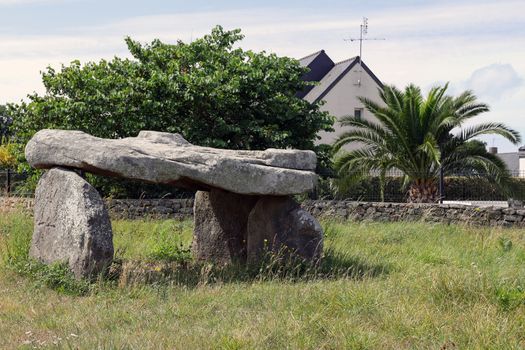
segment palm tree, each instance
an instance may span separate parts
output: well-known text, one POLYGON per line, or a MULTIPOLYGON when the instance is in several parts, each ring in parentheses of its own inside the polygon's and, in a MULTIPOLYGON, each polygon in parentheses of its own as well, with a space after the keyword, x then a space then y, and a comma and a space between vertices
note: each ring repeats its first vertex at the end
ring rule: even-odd
POLYGON ((341 121, 341 125, 352 127, 335 141, 334 150, 340 152, 335 161, 335 167, 340 176, 357 177, 374 173, 382 176, 390 170, 397 169, 403 173, 408 186, 408 198, 410 202, 434 202, 438 200, 438 192, 437 179, 441 170, 446 175, 459 173, 474 176, 489 176, 495 183, 503 185, 510 175, 503 162, 496 156, 487 152, 483 143, 472 139, 483 134, 497 134, 517 145, 521 140, 520 134, 501 123, 485 123, 460 129, 458 133, 452 133, 452 129, 461 128, 466 121, 484 112, 490 111, 488 105, 478 102, 476 97, 471 91, 467 91, 456 97, 445 95, 448 85, 432 88, 425 99, 417 86, 409 85, 402 91, 392 86, 385 86, 380 95, 383 105, 366 98, 360 98, 366 109, 376 117, 374 121, 352 116, 345 116, 341 121), (357 142, 359 147, 348 152, 340 151, 344 145, 357 142))

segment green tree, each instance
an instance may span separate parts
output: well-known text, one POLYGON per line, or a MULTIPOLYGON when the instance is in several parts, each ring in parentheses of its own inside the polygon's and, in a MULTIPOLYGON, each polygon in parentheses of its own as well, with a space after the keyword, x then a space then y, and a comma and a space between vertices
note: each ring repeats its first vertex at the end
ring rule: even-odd
POLYGON ((2 142, 7 139, 10 135, 10 128, 12 121, 12 119, 8 116, 7 111, 7 107, 4 105, 0 105, 0 142, 2 142))
POLYGON ((238 42, 243 39, 240 30, 224 31, 219 25, 209 34, 188 44, 180 41, 173 45, 156 40, 146 46, 127 37, 126 41, 132 59, 117 58, 83 64, 75 61, 57 71, 49 66, 43 74, 43 81, 46 91, 45 95, 33 94, 28 96, 29 101, 10 106, 10 113, 14 119, 15 132, 23 145, 36 131, 45 128, 78 129, 99 137, 112 138, 135 136, 142 129, 181 133, 188 141, 199 145, 233 149, 295 148, 312 150, 319 130, 331 130, 333 119, 316 104, 310 104, 294 95, 308 84, 300 80, 305 71, 296 60, 262 52, 258 53, 237 48, 238 42))
POLYGON ((340 150, 345 145, 359 141, 359 148, 341 154, 335 161, 335 166, 340 176, 355 178, 376 173, 383 179, 386 172, 393 169, 403 172, 408 188, 409 202, 434 202, 438 200, 438 190, 437 181, 441 168, 445 175, 458 174, 488 177, 501 186, 505 186, 511 176, 500 158, 487 152, 484 144, 472 138, 486 134, 497 134, 517 145, 521 140, 520 134, 500 123, 487 123, 461 128, 466 121, 490 109, 486 104, 478 102, 476 96, 467 91, 456 97, 445 95, 448 85, 431 89, 425 99, 417 86, 409 85, 402 91, 392 86, 386 86, 380 93, 382 104, 364 98, 360 98, 366 109, 375 116, 375 120, 368 120, 351 116, 344 117, 340 124, 352 128, 340 136, 334 145, 334 150, 340 150), (460 128, 460 132, 452 133, 455 128, 460 128))
POLYGON ((3 105, 0 105, 0 168, 10 168, 16 166, 16 158, 14 154, 15 145, 9 142, 9 137, 11 136, 10 129, 11 124, 12 120, 7 114, 7 107, 3 105))

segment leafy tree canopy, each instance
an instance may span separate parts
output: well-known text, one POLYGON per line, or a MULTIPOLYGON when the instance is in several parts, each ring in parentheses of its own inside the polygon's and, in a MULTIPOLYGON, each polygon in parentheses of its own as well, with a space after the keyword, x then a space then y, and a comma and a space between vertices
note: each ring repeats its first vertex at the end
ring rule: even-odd
POLYGON ((12 121, 12 119, 8 116, 7 111, 7 107, 3 105, 0 105, 0 144, 4 142, 10 135, 10 128, 12 121))
POLYGON ((294 95, 308 84, 300 80, 305 71, 296 60, 262 52, 245 51, 235 45, 244 38, 239 30, 226 31, 218 25, 207 35, 190 43, 179 41, 174 45, 155 40, 150 44, 142 44, 127 37, 126 42, 132 58, 116 58, 82 64, 76 60, 58 70, 48 67, 43 73, 43 81, 46 91, 45 95, 33 94, 28 96, 29 101, 9 106, 18 140, 24 143, 38 130, 45 128, 78 129, 99 137, 112 138, 136 136, 139 130, 152 130, 181 133, 188 141, 200 145, 233 149, 262 149, 270 147, 312 149, 319 130, 331 130, 333 118, 319 109, 319 105, 308 103, 294 95))

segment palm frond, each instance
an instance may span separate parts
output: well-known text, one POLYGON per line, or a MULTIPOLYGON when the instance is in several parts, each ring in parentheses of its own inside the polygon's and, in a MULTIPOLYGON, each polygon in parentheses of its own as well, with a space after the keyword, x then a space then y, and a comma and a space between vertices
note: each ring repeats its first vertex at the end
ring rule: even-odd
POLYGON ((365 145, 374 147, 377 149, 381 149, 385 147, 384 140, 381 136, 374 132, 370 130, 362 129, 354 129, 349 131, 345 132, 338 137, 333 145, 334 151, 338 151, 345 145, 354 142, 359 142, 365 145))
POLYGON ((475 137, 488 134, 492 134, 499 135, 505 138, 514 144, 519 144, 521 141, 521 135, 516 130, 512 129, 501 123, 484 123, 480 124, 466 128, 461 132, 459 137, 464 141, 467 141, 475 137))

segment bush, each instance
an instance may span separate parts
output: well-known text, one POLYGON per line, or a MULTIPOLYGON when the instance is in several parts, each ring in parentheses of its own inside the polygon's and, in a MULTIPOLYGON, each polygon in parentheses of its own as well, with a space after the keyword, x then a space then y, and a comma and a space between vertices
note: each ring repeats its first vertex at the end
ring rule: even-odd
POLYGON ((14 153, 14 145, 10 143, 1 144, 0 142, 0 168, 11 168, 15 167, 17 163, 15 154, 14 153))

